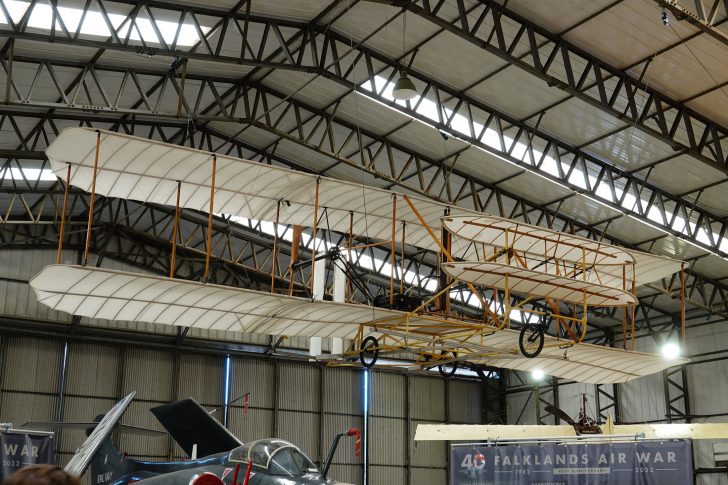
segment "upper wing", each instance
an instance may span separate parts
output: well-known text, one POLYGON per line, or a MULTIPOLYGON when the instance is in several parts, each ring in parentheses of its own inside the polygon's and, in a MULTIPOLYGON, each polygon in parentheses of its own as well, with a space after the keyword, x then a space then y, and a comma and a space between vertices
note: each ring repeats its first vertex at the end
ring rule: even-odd
MULTIPOLYGON (((276 221, 276 211, 280 223, 312 227, 317 202, 319 219, 325 211, 325 224, 332 230, 376 239, 389 240, 392 236, 392 219, 395 214, 397 235, 401 235, 402 222, 406 227, 407 244, 437 251, 437 245, 401 195, 394 201, 395 192, 223 155, 216 155, 216 169, 213 211, 257 220, 276 221)), ((209 213, 212 176, 212 153, 112 132, 81 128, 69 128, 60 133, 46 150, 54 172, 61 178, 66 179, 67 165, 71 166, 70 184, 91 192, 97 132, 100 136, 96 192, 105 196, 152 202, 175 207, 178 182, 180 182, 180 206, 209 213)), ((440 219, 449 210, 452 214, 476 217, 481 213, 453 207, 424 198, 410 197, 424 221, 433 228, 440 228, 440 219)), ((467 246, 468 241, 456 242, 454 252, 467 246)))
POLYGON ((528 371, 538 368, 549 375, 589 383, 606 383, 623 382, 659 371, 688 361, 684 359, 668 361, 660 356, 587 344, 572 344, 568 341, 546 336, 546 346, 538 358, 524 359, 518 351, 518 332, 514 330, 494 330, 483 335, 472 333, 461 340, 453 338, 451 332, 465 329, 458 320, 415 315, 405 322, 407 313, 362 305, 308 300, 301 298, 177 279, 97 268, 61 265, 46 266, 30 283, 40 301, 54 309, 91 318, 138 321, 209 329, 234 330, 274 335, 337 337, 352 337, 362 324, 375 333, 387 334, 393 324, 399 324, 398 332, 408 332, 406 338, 432 340, 435 336, 446 346, 467 349, 470 353, 466 358, 497 367, 528 371))
POLYGON ((492 288, 508 289, 514 293, 542 298, 551 298, 577 304, 586 304, 592 306, 623 306, 637 303, 636 297, 630 292, 617 288, 534 270, 496 263, 462 262, 458 263, 446 263, 442 265, 443 270, 454 278, 492 288), (506 277, 508 281, 506 286, 506 277))
MULTIPOLYGON (((496 247, 508 247, 520 252, 525 252, 547 259, 551 258, 589 266, 598 265, 598 271, 616 281, 621 288, 624 276, 622 265, 634 263, 636 284, 640 285, 666 277, 680 271, 683 262, 671 258, 618 247, 597 241, 507 219, 482 215, 477 217, 461 216, 447 217, 443 219, 444 226, 451 232, 462 238, 496 247)), ((631 268, 627 268, 627 280, 631 282, 631 268)))

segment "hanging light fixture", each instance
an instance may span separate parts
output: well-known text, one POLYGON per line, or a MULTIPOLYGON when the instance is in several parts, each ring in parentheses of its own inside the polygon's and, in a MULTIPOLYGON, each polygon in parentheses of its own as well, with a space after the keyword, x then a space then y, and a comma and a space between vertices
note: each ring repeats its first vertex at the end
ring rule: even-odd
MULTIPOLYGON (((414 84, 407 76, 407 75, 403 66, 400 71, 400 75, 393 88, 392 95, 395 100, 407 101, 412 99, 417 96, 417 91, 414 84)), ((403 52, 402 61, 404 65, 404 58, 406 54, 406 46, 405 42, 406 38, 406 9, 403 14, 403 52)))
POLYGON ((413 83, 407 76, 407 75, 403 68, 400 72, 400 76, 396 82, 393 88, 392 95, 395 100, 404 100, 402 101, 410 100, 417 96, 417 92, 415 87, 413 83))

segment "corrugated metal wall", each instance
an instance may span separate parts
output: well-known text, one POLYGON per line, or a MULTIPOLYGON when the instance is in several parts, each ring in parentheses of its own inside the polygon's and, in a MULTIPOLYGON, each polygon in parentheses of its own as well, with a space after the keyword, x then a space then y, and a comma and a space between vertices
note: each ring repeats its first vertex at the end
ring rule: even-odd
POLYGON ((2 393, 0 393, 0 421, 11 422, 17 427, 28 421, 52 421, 56 419, 60 382, 60 368, 63 351, 63 342, 28 338, 7 338, 2 340, 2 393))
MULTIPOLYGON (((704 325, 704 321, 688 322, 686 346, 683 350, 683 355, 693 356, 692 361, 686 368, 690 413, 695 416, 691 422, 728 422, 728 404, 725 398, 728 394, 728 362, 725 358, 728 345, 728 329, 720 325, 704 325)), ((618 385, 619 408, 616 412, 617 422, 667 422, 667 411, 665 395, 666 388, 663 372, 618 385)), ((521 373, 521 380, 514 378, 513 373, 509 372, 509 385, 527 388, 520 392, 510 392, 507 396, 508 422, 512 424, 536 424, 535 394, 531 391, 533 383, 529 375, 521 373)), ((589 414, 596 418, 595 386, 579 384, 558 385, 558 405, 572 417, 578 412, 580 393, 587 393, 589 414)), ((693 444, 695 468, 715 468, 713 448, 714 440, 695 440, 693 444)), ((695 483, 701 485, 728 485, 728 472, 699 474, 695 483)), ((650 338, 638 338, 634 350, 656 353, 660 353, 660 345, 650 338)), ((672 404, 684 411, 682 400, 678 399, 672 404)), ((673 388, 670 398, 675 398, 677 394, 673 388)), ((550 394, 546 396, 550 399, 554 396, 550 394)))
MULTIPOLYGON (((11 422, 18 426, 27 421, 91 421, 97 415, 103 413, 128 392, 136 391, 136 396, 122 420, 127 424, 161 429, 149 408, 181 398, 192 397, 207 409, 217 409, 215 417, 223 421, 226 356, 157 350, 126 345, 69 342, 65 381, 63 375, 64 340, 49 338, 6 337, 2 340, 0 410, 0 421, 11 422)), ((361 380, 361 372, 349 369, 327 368, 316 365, 233 356, 230 360, 230 401, 250 391, 250 408, 246 414, 241 400, 230 406, 228 418, 229 428, 243 441, 275 436, 297 443, 315 462, 323 458, 334 435, 349 428, 363 426, 361 380)), ((185 453, 168 437, 155 437, 121 434, 115 438, 119 447, 132 456, 155 460, 183 457, 185 453)), ((331 475, 355 483, 361 483, 361 459, 353 456, 353 443, 342 443, 331 475)), ((84 438, 84 430, 62 430, 58 437, 59 462, 65 465, 84 438)))
MULTIPOLYGON (((208 409, 217 409, 215 416, 223 421, 227 355, 179 352, 146 348, 120 343, 97 343, 68 341, 65 375, 63 371, 64 340, 56 338, 33 338, 10 336, 2 339, 0 421, 13 421, 17 426, 26 421, 88 421, 105 412, 124 395, 136 390, 136 397, 122 420, 128 424, 159 429, 160 425, 149 411, 151 407, 185 397, 193 397, 208 409)), ((307 363, 233 355, 229 359, 230 401, 250 392, 249 406, 246 413, 241 399, 228 408, 228 428, 243 441, 275 436, 295 442, 318 464, 324 460, 334 436, 352 427, 364 429, 364 372, 359 368, 328 367, 307 363)), ((443 379, 438 376, 412 376, 394 372, 371 370, 370 375, 369 432, 370 485, 429 483, 446 483, 447 448, 445 443, 413 444, 414 432, 418 423, 482 423, 484 396, 481 385, 474 380, 443 379)), ((119 434, 116 438, 119 447, 132 456, 155 460, 183 457, 184 453, 170 438, 119 434)), ((329 475, 347 483, 362 484, 364 458, 355 456, 353 438, 343 438, 329 475)), ((62 430, 58 437, 59 462, 65 464, 85 437, 83 430, 62 430)))
POLYGON ((404 375, 397 373, 378 370, 371 372, 371 401, 369 429, 370 463, 369 472, 371 485, 404 485, 423 483, 447 483, 447 471, 448 449, 445 442, 425 442, 415 443, 413 439, 418 423, 485 423, 484 408, 484 389, 478 380, 443 379, 437 373, 431 376, 413 375, 404 375))
MULTIPOLYGON (((156 428, 160 427, 148 409, 175 399, 193 397, 208 409, 220 408, 215 415, 222 422, 226 360, 225 354, 199 354, 140 347, 119 342, 92 343, 69 340, 65 380, 62 368, 65 341, 51 338, 37 339, 11 336, 2 341, 2 381, 0 385, 0 420, 21 424, 27 420, 46 421, 87 421, 102 413, 127 393, 136 391, 136 397, 123 419, 128 424, 156 428)), ((230 401, 250 392, 249 408, 246 414, 241 400, 228 407, 228 428, 243 441, 275 436, 295 442, 318 464, 324 460, 334 436, 352 427, 364 429, 364 373, 358 368, 328 367, 298 362, 239 356, 230 357, 230 401)), ((418 423, 482 423, 484 408, 482 387, 475 381, 443 380, 437 373, 430 377, 372 370, 370 374, 370 457, 369 484, 446 483, 447 450, 444 443, 414 445, 413 438, 418 423)), ((55 250, 0 250, 0 316, 70 324, 71 317, 38 304, 28 282, 44 265, 55 263, 55 250)), ((120 434, 114 439, 129 455, 155 460, 183 457, 183 451, 169 438, 120 434)), ((363 459, 354 455, 354 439, 343 438, 329 475, 347 483, 362 484, 363 459)), ((134 331, 176 335, 176 328, 133 322, 115 322, 81 319, 80 324, 134 331)), ((189 337, 268 345, 266 336, 190 330, 189 337)), ((85 437, 82 430, 65 430, 59 434, 59 461, 65 463, 85 437)), ((132 272, 141 270, 107 258, 102 266, 132 272)), ((63 262, 74 263, 78 255, 66 250, 63 262)), ((298 339, 285 345, 306 346, 307 341, 298 339)), ((89 264, 96 262, 93 254, 89 264)))

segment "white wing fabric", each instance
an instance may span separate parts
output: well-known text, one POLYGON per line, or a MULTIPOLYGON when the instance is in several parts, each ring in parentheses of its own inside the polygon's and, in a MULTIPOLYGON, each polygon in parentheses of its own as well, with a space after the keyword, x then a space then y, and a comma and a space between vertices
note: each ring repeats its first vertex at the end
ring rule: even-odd
MULTIPOLYGON (((265 221, 276 221, 276 212, 280 201, 279 223, 312 227, 316 202, 316 186, 318 182, 318 209, 319 227, 328 228, 347 234, 351 228, 354 235, 380 240, 391 240, 394 192, 223 155, 216 155, 215 186, 213 212, 265 221)), ((175 206, 178 181, 180 181, 180 206, 209 213, 212 176, 212 153, 107 131, 98 131, 100 135, 96 193, 106 196, 175 206)), ((71 185, 91 192, 96 146, 97 130, 85 128, 68 128, 61 133, 46 150, 54 173, 62 179, 66 179, 67 165, 71 165, 71 185)), ((396 231, 400 238, 404 222, 407 244, 438 251, 438 246, 406 203, 401 193, 396 202, 396 231)), ((456 208, 428 199, 412 197, 418 211, 436 233, 441 225, 440 220, 449 209, 457 215, 478 216, 478 212, 456 208)), ((462 249, 468 245, 469 241, 461 241, 462 249)))
MULTIPOLYGON (((275 221, 278 207, 280 223, 312 227, 315 216, 321 221, 319 227, 384 241, 392 239, 392 214, 396 211, 395 238, 401 242, 403 223, 407 244, 439 252, 439 247, 400 193, 218 154, 216 158, 215 183, 213 211, 256 220, 275 221), (318 186, 318 211, 315 210, 318 186)), ((108 131, 76 127, 63 130, 45 151, 55 174, 65 180, 68 165, 71 164, 70 184, 86 191, 91 191, 98 133, 99 137, 99 157, 95 192, 105 196, 175 206, 178 183, 180 181, 180 206, 205 212, 210 210, 213 153, 108 131)), ((414 196, 409 197, 427 225, 438 235, 445 213, 450 214, 445 221, 447 228, 461 237, 453 238, 452 254, 470 260, 474 256, 471 240, 501 248, 505 228, 517 228, 528 233, 517 240, 516 250, 541 251, 536 239, 527 235, 556 237, 566 243, 583 244, 593 262, 601 263, 628 260, 635 260, 638 284, 654 281, 679 271, 681 263, 672 259, 624 249, 590 240, 504 219, 414 196), (482 231, 466 221, 484 221, 495 229, 482 231)), ((582 250, 565 244, 546 244, 547 255, 575 259, 582 250)), ((623 271, 619 265, 614 276, 621 280, 623 271)))
POLYGON ((543 259, 565 261, 590 267, 595 266, 595 270, 600 276, 592 276, 592 280, 607 286, 618 288, 624 288, 624 280, 623 264, 627 264, 626 272, 627 280, 631 287, 632 273, 631 263, 634 264, 636 285, 646 284, 671 275, 681 270, 682 261, 671 258, 623 248, 581 237, 498 217, 486 216, 471 217, 454 215, 443 219, 443 224, 450 232, 462 238, 496 248, 508 247, 517 251, 539 256, 543 259))
MULTIPOLYGON (((386 334, 386 325, 405 321, 407 313, 362 305, 317 301, 250 290, 99 268, 64 265, 49 265, 29 282, 40 302, 54 309, 85 317, 115 320, 126 320, 209 329, 233 330, 271 335, 338 337, 352 337, 363 324, 371 334, 386 334)), ((467 360, 474 361, 497 367, 526 371, 538 368, 552 376, 587 383, 617 383, 648 375, 688 361, 684 359, 668 361, 657 355, 626 351, 589 344, 572 344, 568 341, 546 336, 546 346, 538 358, 528 359, 521 356, 518 349, 518 332, 514 330, 496 330, 486 326, 482 334, 471 336, 463 342, 447 340, 446 330, 459 328, 458 319, 447 322, 425 316, 412 316, 408 322, 420 335, 411 334, 412 340, 441 338, 443 345, 462 348, 470 353, 467 360)))
POLYGON ((550 298, 580 305, 585 303, 589 306, 622 306, 636 304, 638 300, 631 292, 578 279, 565 277, 543 272, 496 263, 459 262, 457 263, 446 263, 441 266, 445 272, 454 278, 467 282, 493 288, 508 288, 513 294, 527 295, 542 298, 550 298))

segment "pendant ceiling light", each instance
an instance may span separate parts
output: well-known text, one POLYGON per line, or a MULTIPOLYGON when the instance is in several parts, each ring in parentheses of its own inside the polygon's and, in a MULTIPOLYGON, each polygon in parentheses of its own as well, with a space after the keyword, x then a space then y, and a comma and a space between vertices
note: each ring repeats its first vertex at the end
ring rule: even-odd
POLYGON ((404 70, 401 70, 399 78, 394 85, 392 95, 395 100, 410 100, 417 96, 417 92, 415 87, 413 83, 407 76, 404 70))
MULTIPOLYGON (((393 88, 392 95, 395 100, 400 100, 405 101, 410 100, 417 96, 417 91, 412 81, 408 78, 404 68, 404 66, 400 71, 400 75, 393 88)), ((406 46, 405 42, 406 38, 406 9, 403 14, 403 50, 402 61, 404 64, 404 58, 406 54, 406 46)))

